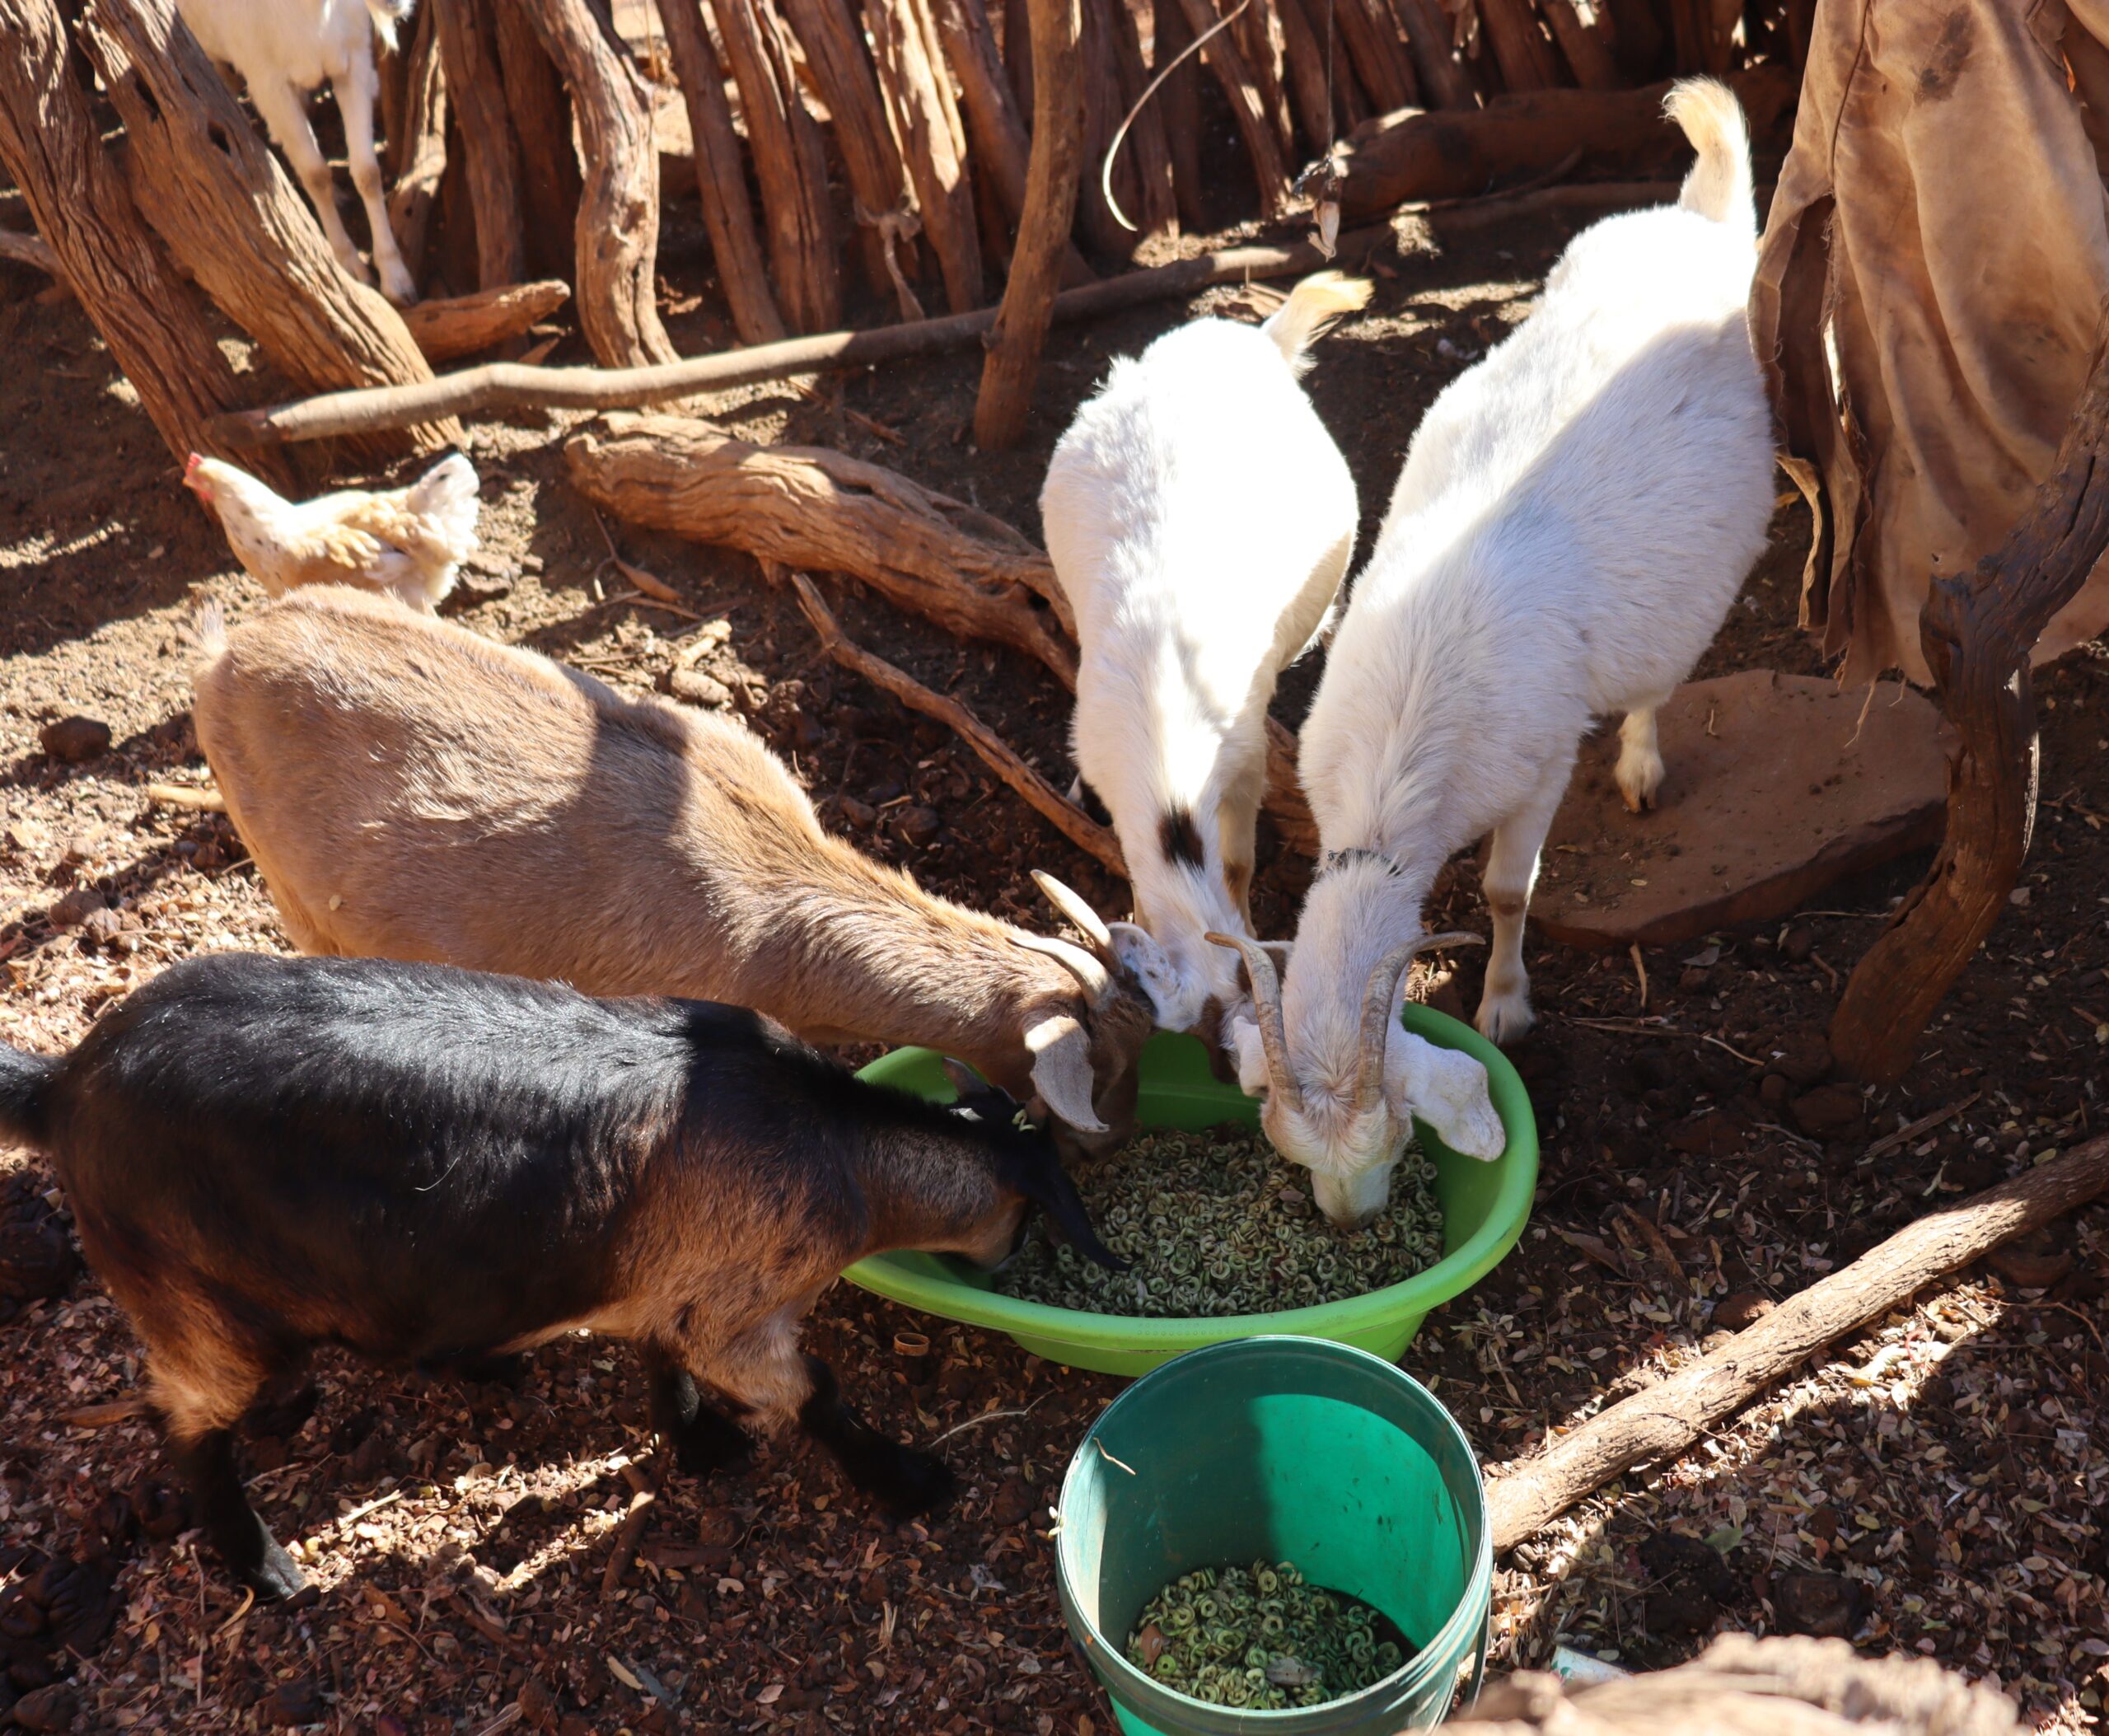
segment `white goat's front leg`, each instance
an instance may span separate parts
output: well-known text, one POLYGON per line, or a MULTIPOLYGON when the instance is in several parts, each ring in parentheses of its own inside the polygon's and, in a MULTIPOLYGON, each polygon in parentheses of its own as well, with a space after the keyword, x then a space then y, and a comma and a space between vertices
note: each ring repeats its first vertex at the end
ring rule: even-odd
POLYGON ((1620 751, 1614 774, 1627 807, 1634 814, 1653 807, 1666 770, 1660 755, 1656 719, 1657 709, 1669 696, 1666 695, 1628 711, 1620 729, 1620 751))
POLYGON ((1493 831, 1483 887, 1492 917, 1493 934, 1491 953, 1475 1022, 1481 1033, 1496 1043, 1507 1043, 1520 1038, 1533 1023, 1522 949, 1527 906, 1535 885, 1543 846, 1566 786, 1573 764, 1571 753, 1545 774, 1525 805, 1493 831))
POLYGON ((330 167, 307 118, 304 94, 282 79, 252 82, 250 93, 273 138, 284 152, 306 192, 329 244, 344 271, 362 283, 368 280, 359 255, 338 210, 330 167))
POLYGON ((1218 817, 1219 848, 1228 892, 1242 915, 1246 933, 1253 932, 1250 900, 1256 860, 1256 822, 1265 785, 1265 738, 1262 735, 1256 763, 1247 760, 1228 782, 1220 800, 1218 817))
POLYGON ((370 58, 353 67, 347 76, 331 81, 343 122, 353 180, 367 213, 371 232, 372 259, 386 297, 398 306, 406 306, 417 301, 417 290, 398 246, 387 213, 382 175, 375 152, 373 118, 377 78, 370 58))

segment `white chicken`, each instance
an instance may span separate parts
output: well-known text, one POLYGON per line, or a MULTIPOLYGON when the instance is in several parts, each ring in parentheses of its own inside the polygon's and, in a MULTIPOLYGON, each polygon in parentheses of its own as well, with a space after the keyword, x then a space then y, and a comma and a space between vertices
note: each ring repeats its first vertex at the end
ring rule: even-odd
POLYGON ((302 585, 344 583, 390 594, 414 611, 433 614, 456 582, 461 564, 478 549, 479 476, 468 458, 458 453, 448 456, 407 488, 383 491, 344 490, 299 503, 285 499, 260 480, 231 465, 193 453, 188 457, 183 484, 217 514, 233 552, 245 569, 274 597, 302 585))

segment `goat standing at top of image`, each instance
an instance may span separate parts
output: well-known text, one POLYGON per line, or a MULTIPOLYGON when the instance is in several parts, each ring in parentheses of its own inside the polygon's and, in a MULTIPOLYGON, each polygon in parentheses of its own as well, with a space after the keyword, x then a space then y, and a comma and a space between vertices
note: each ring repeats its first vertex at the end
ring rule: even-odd
POLYGON ((1699 152, 1676 204, 1611 218, 1577 236, 1547 278, 1541 304, 1515 333, 1441 394, 1415 434, 1375 550, 1354 587, 1299 745, 1300 774, 1321 832, 1322 854, 1280 985, 1270 958, 1246 945, 1257 1020, 1235 1027, 1242 1082, 1267 1094, 1263 1124, 1279 1150, 1313 1169, 1317 1202, 1337 1224, 1361 1224, 1381 1207, 1410 1127, 1371 1082, 1388 1050, 1368 1041, 1372 1006, 1395 1052, 1403 1036, 1391 1013, 1438 873, 1454 853, 1490 834, 1483 887, 1493 915, 1494 943, 1476 1023, 1494 1041, 1514 1040, 1531 1023, 1521 939, 1541 847, 1593 717, 1623 713, 1618 784, 1635 810, 1651 803, 1663 775, 1653 718, 1714 636, 1765 538, 1773 503, 1771 423, 1745 316, 1756 237, 1747 132, 1737 100, 1723 84, 1701 78, 1676 86, 1667 108, 1699 152))
POLYGON ((331 87, 342 120, 352 178, 368 218, 374 260, 383 294, 400 306, 416 302, 416 289, 390 225, 375 145, 374 116, 379 87, 374 55, 375 35, 392 49, 396 26, 411 12, 415 0, 177 0, 178 13, 209 57, 239 73, 273 139, 289 158, 341 267, 358 282, 371 281, 338 210, 332 174, 306 113, 308 97, 326 81, 331 87))

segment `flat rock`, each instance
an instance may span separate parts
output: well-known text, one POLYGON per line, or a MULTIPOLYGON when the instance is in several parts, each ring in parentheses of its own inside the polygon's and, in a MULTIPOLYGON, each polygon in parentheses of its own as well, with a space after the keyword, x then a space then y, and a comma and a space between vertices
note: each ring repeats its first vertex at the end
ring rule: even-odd
POLYGON ((1615 718, 1587 742, 1548 842, 1530 919, 1556 940, 1593 949, 1681 943, 1722 928, 1781 917, 1840 878, 1938 842, 1943 827, 1948 774, 1938 711, 1925 698, 1898 683, 1880 683, 1870 704, 1865 690, 1839 690, 1827 680, 1756 671, 1686 684, 1658 714, 1658 735, 1667 772, 1654 811, 1636 816, 1626 811, 1611 774, 1618 748, 1615 718))

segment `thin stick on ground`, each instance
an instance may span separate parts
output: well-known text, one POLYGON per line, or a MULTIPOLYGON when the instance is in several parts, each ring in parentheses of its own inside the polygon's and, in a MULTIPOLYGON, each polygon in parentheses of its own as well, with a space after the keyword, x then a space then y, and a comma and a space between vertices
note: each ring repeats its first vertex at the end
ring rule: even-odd
POLYGON ((1080 848, 1094 857, 1111 873, 1125 877, 1127 872, 1116 837, 1056 791, 966 707, 926 687, 905 672, 848 639, 809 578, 799 573, 788 574, 802 610, 828 654, 837 662, 894 695, 906 705, 950 726, 1003 782, 1080 848))
POLYGON ((2109 1138, 2105 1136, 1953 1206, 1920 1219, 1842 1269, 1789 1299, 1714 1351, 1573 1430, 1536 1458, 1489 1478, 1487 1491, 1494 1546, 1503 1551, 1531 1537, 1551 1519, 1628 1469, 1675 1459, 1709 1428, 1735 1412, 1814 1354, 1908 1302, 1916 1293, 1997 1247, 2109 1191, 2109 1138))

